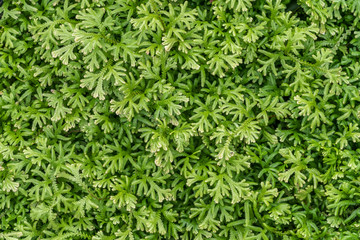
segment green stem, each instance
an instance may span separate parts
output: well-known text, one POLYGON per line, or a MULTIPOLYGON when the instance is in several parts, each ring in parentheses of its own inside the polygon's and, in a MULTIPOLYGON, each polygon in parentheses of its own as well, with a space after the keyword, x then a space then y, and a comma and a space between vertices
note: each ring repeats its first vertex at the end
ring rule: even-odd
POLYGON ((296 235, 292 230, 284 231, 286 232, 281 232, 270 226, 265 223, 260 214, 257 207, 257 204, 254 200, 253 205, 254 214, 259 221, 259 222, 263 227, 265 229, 277 235, 282 236, 290 234, 294 236, 296 236, 296 235))

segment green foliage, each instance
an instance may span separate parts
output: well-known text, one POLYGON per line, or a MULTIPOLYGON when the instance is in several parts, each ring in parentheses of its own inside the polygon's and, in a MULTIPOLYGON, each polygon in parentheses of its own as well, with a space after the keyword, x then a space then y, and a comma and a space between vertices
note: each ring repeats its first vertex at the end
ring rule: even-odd
POLYGON ((360 67, 358 61, 360 54, 360 0, 354 0, 140 0, 4 0, 0 13, 0 239, 82 239, 105 240, 176 239, 190 240, 215 239, 223 240, 328 239, 359 240, 360 212, 360 150, 359 109, 360 67))

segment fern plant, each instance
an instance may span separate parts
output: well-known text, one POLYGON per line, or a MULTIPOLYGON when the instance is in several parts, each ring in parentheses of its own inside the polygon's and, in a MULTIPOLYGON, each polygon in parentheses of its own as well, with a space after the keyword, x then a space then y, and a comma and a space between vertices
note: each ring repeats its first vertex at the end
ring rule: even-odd
POLYGON ((360 53, 360 0, 326 0, 109 0, 0 0, 0 239, 77 239, 108 240, 173 239, 265 240, 272 239, 360 239, 358 229, 360 224, 359 175, 360 66, 358 60, 360 53))

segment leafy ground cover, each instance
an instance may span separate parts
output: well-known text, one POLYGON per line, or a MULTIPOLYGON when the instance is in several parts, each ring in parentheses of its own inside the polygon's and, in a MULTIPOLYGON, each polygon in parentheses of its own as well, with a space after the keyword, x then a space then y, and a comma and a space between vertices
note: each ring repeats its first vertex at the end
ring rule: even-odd
POLYGON ((86 239, 101 240, 176 239, 191 240, 214 239, 225 240, 328 239, 359 240, 360 212, 360 131, 359 32, 360 0, 233 0, 193 1, 174 0, 4 0, 0 14, 0 239, 86 239))

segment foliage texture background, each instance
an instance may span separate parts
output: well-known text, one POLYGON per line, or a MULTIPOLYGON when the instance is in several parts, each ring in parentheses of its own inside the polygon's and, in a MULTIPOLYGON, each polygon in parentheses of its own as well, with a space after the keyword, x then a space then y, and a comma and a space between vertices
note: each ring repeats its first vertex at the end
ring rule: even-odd
POLYGON ((229 239, 234 240, 267 239, 359 239, 360 215, 360 180, 359 79, 360 33, 359 28, 360 0, 215 0, 211 1, 123 0, 4 0, 0 13, 0 211, 0 239, 91 239, 95 240, 172 239, 229 239))

